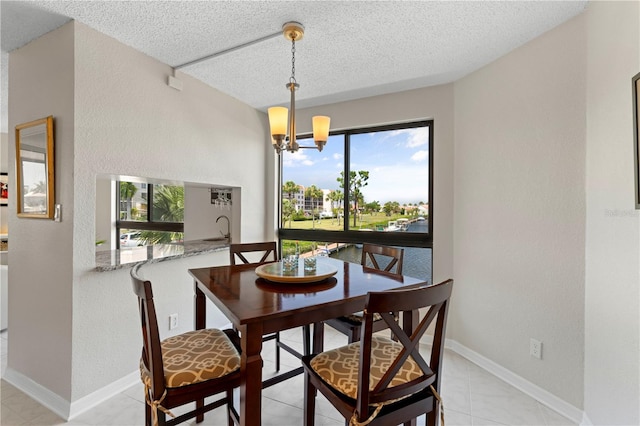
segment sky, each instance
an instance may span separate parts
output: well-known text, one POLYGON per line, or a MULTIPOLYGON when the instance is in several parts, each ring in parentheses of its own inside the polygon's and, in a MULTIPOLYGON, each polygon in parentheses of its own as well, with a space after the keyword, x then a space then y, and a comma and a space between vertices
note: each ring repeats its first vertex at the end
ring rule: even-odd
MULTIPOLYGON (((382 205, 388 201, 396 201, 401 204, 408 203, 428 202, 428 185, 429 163, 428 141, 429 133, 428 127, 417 128, 351 135, 351 171, 369 170, 368 185, 361 189, 367 202, 378 201, 382 205)), ((283 182, 292 181, 306 187, 314 185, 322 189, 340 189, 337 179, 344 168, 344 135, 336 135, 330 137, 322 152, 312 149, 301 149, 295 153, 283 152, 283 182)), ((301 145, 313 145, 312 139, 298 140, 301 145)))

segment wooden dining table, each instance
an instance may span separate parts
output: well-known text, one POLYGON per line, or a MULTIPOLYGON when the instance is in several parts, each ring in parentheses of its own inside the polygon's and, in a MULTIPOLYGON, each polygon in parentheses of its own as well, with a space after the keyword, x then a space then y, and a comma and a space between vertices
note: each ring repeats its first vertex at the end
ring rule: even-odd
MULTIPOLYGON (((306 325, 314 324, 312 347, 314 354, 323 350, 323 321, 363 310, 366 294, 370 291, 384 291, 404 287, 425 285, 425 280, 404 276, 397 276, 360 265, 326 257, 318 257, 318 269, 335 268, 336 274, 319 282, 273 282, 258 276, 255 264, 208 267, 188 270, 195 282, 195 325, 198 330, 206 326, 206 298, 211 300, 241 334, 241 369, 240 404, 239 411, 241 425, 261 425, 262 373, 262 335, 306 325)), ((411 316, 402 317, 404 329, 412 327, 411 316)))

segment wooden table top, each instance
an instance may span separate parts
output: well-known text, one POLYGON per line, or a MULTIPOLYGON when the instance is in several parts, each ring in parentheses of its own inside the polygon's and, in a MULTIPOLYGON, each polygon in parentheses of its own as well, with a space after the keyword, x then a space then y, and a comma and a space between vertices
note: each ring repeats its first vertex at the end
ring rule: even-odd
POLYGON ((318 258, 318 262, 327 262, 339 271, 333 276, 319 283, 275 283, 259 278, 255 271, 257 265, 245 265, 210 267, 188 270, 206 296, 236 325, 260 322, 265 323, 265 332, 269 331, 268 321, 276 321, 286 318, 305 317, 291 320, 291 326, 319 321, 343 315, 347 312, 355 312, 362 310, 367 291, 383 291, 401 287, 426 284, 423 280, 404 276, 398 277, 356 264, 330 258, 318 258))

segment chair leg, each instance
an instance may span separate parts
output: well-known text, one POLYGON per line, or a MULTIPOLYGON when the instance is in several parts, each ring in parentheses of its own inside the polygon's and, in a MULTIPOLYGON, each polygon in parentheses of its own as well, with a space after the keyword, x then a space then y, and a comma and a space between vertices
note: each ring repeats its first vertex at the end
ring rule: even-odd
MULTIPOLYGON (((204 400, 202 399, 196 401, 196 409, 202 408, 204 405, 204 400)), ((204 419, 204 414, 198 414, 196 417, 196 423, 199 423, 203 421, 204 419)))
POLYGON ((157 410, 158 426, 166 426, 166 414, 160 410, 157 410))
POLYGON ((304 325, 303 328, 303 355, 310 355, 311 353, 311 338, 310 325, 304 325))
POLYGON ((228 426, 234 426, 234 420, 232 415, 233 403, 233 390, 227 390, 226 394, 227 396, 227 406, 228 422, 228 426))
POLYGON ((153 422, 151 411, 151 407, 145 401, 145 426, 152 426, 153 422))
POLYGON ((361 327, 352 327, 348 336, 348 343, 351 343, 356 342, 360 340, 360 333, 361 327))
POLYGON ((310 381, 308 373, 305 373, 305 382, 304 405, 304 426, 314 426, 315 416, 315 400, 316 390, 314 385, 310 381))
POLYGON ((280 333, 276 332, 275 337, 275 341, 276 359, 276 371, 280 371, 280 333))
POLYGON ((437 426, 438 417, 439 411, 437 407, 435 409, 425 414, 425 426, 437 426))

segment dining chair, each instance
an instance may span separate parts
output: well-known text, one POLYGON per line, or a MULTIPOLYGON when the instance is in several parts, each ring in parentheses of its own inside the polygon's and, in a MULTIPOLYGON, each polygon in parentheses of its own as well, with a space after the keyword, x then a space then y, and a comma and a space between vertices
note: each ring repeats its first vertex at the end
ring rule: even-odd
MULTIPOLYGON (((404 250, 403 248, 378 245, 365 243, 362 247, 361 264, 366 267, 369 267, 389 273, 398 277, 402 275, 404 250)), ((325 323, 340 332, 346 335, 349 343, 356 342, 359 338, 362 324, 363 314, 361 311, 347 316, 343 316, 325 321, 325 323)), ((386 324, 382 321, 380 317, 376 315, 374 323, 374 332, 382 331, 387 328, 386 324)))
MULTIPOLYGON (((278 259, 276 241, 269 242, 245 243, 230 244, 230 265, 236 265, 238 261, 242 264, 253 264, 258 265, 279 260, 278 259)), ((310 353, 310 326, 303 326, 303 355, 288 345, 281 341, 279 332, 273 333, 263 336, 263 341, 275 340, 276 358, 276 371, 280 371, 280 349, 283 349, 295 356, 299 358, 310 353)))
POLYGON ((160 340, 151 282, 139 276, 140 263, 130 271, 134 293, 137 295, 142 328, 143 344, 140 366, 141 379, 145 387, 145 425, 175 425, 195 417, 198 423, 204 419, 204 414, 227 403, 228 421, 229 426, 239 423, 239 416, 233 405, 233 390, 240 385, 240 339, 233 330, 205 329, 187 332, 160 340), (175 417, 170 409, 184 405, 189 403, 195 403, 195 409, 175 417), (224 396, 205 405, 204 398, 224 392, 224 396), (166 420, 166 415, 171 416, 172 420, 166 420))
POLYGON ((320 391, 351 425, 386 425, 409 424, 420 415, 426 414, 426 426, 435 426, 439 412, 442 425, 444 416, 440 392, 448 303, 452 291, 453 279, 434 285, 429 285, 417 288, 368 293, 364 306, 364 317, 360 340, 332 350, 303 357, 305 379, 304 426, 314 426, 316 390, 320 391), (412 325, 413 332, 403 330, 395 320, 393 313, 399 311, 406 315, 423 312, 423 316, 419 323, 412 325), (385 336, 374 335, 373 327, 375 314, 379 314, 397 338, 397 342, 385 336), (426 331, 434 322, 430 354, 424 357, 419 351, 420 339, 427 340, 426 331))

